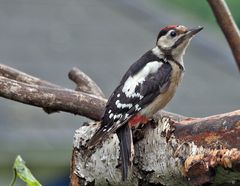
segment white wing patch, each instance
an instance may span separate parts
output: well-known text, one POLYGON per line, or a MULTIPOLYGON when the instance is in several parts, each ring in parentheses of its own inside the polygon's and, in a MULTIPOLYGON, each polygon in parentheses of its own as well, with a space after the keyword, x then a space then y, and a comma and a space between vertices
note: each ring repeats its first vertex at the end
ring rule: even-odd
POLYGON ((124 120, 125 119, 127 119, 129 115, 129 113, 128 115, 126 112, 124 120))
POLYGON ((115 103, 118 109, 119 108, 129 108, 129 109, 134 105, 130 103, 128 104, 120 103, 120 102, 118 99, 115 103))
POLYGON ((131 98, 138 97, 141 99, 144 97, 138 93, 135 92, 136 86, 143 83, 148 75, 151 74, 156 73, 160 67, 164 64, 158 61, 152 61, 154 62, 149 62, 145 67, 136 74, 134 76, 130 76, 126 81, 124 84, 122 91, 126 96, 127 97, 131 98))
POLYGON ((135 91, 131 96, 132 98, 136 97, 140 98, 140 100, 144 97, 139 93, 135 93, 135 91))
POLYGON ((117 114, 113 116, 114 121, 116 119, 120 119, 122 116, 122 114, 117 114))
POLYGON ((114 114, 112 112, 109 116, 109 120, 110 119, 112 118, 114 114))
POLYGON ((142 108, 138 106, 140 105, 138 104, 135 105, 135 110, 138 111, 142 110, 140 109, 142 108))

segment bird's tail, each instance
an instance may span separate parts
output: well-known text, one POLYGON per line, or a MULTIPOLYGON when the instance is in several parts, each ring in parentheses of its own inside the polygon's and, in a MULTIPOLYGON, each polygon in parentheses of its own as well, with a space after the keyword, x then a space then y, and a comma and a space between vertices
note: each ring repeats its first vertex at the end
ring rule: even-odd
POLYGON ((104 121, 101 121, 101 125, 99 129, 97 129, 97 131, 95 133, 88 142, 87 141, 86 147, 90 149, 94 147, 102 141, 103 141, 108 138, 109 135, 116 132, 117 129, 126 124, 128 120, 126 120, 121 123, 117 125, 116 125, 112 122, 113 123, 109 123, 105 124, 104 121))
POLYGON ((100 142, 105 140, 109 135, 108 128, 106 127, 102 127, 102 123, 101 122, 101 127, 98 129, 97 130, 95 133, 88 142, 87 141, 86 147, 90 149, 94 147, 100 143, 100 142))
POLYGON ((127 180, 128 174, 128 166, 131 165, 132 157, 133 144, 132 139, 132 133, 131 129, 128 124, 126 125, 124 125, 116 131, 120 142, 120 150, 121 162, 122 180, 125 181, 127 180))

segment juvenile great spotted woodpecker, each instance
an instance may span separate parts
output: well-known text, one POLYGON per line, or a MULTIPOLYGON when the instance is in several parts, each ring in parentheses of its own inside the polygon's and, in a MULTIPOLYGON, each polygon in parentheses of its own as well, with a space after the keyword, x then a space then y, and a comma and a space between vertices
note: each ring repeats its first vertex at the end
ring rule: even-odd
POLYGON ((119 84, 110 97, 106 105, 104 113, 101 120, 101 126, 92 137, 87 144, 87 148, 92 148, 100 142, 106 139, 111 134, 116 132, 119 139, 120 145, 121 168, 123 182, 128 178, 128 166, 131 165, 133 150, 132 133, 131 128, 135 127, 139 124, 146 124, 151 117, 159 110, 163 108, 171 99, 175 93, 177 87, 182 78, 184 71, 183 56, 188 45, 193 36, 203 29, 203 27, 199 27, 190 29, 181 25, 170 25, 161 29, 158 35, 156 45, 155 47, 147 52, 134 63, 130 67, 123 77, 119 84))

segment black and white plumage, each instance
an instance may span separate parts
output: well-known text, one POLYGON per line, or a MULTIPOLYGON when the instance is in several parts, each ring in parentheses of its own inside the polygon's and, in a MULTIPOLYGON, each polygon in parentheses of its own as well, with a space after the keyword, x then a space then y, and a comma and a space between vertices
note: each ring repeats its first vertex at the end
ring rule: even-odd
POLYGON ((182 78, 184 70, 184 68, 182 59, 189 42, 193 36, 203 28, 189 29, 183 26, 168 26, 161 30, 158 36, 156 46, 151 50, 145 53, 140 59, 133 63, 123 77, 119 84, 110 97, 107 103, 101 122, 101 126, 86 145, 90 148, 94 146, 101 141, 107 138, 112 133, 117 132, 120 143, 120 149, 122 164, 122 170, 123 180, 127 180, 128 170, 128 165, 131 163, 133 146, 131 130, 130 128, 142 122, 147 122, 143 119, 149 118, 155 113, 166 105, 170 101, 174 94, 177 86, 182 78))

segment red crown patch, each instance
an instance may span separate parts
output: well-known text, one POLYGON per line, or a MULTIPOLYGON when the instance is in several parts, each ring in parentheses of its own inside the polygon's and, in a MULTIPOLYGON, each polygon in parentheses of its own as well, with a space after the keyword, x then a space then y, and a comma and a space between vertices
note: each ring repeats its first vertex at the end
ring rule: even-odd
POLYGON ((169 25, 165 27, 160 30, 168 30, 176 28, 178 25, 169 25))

